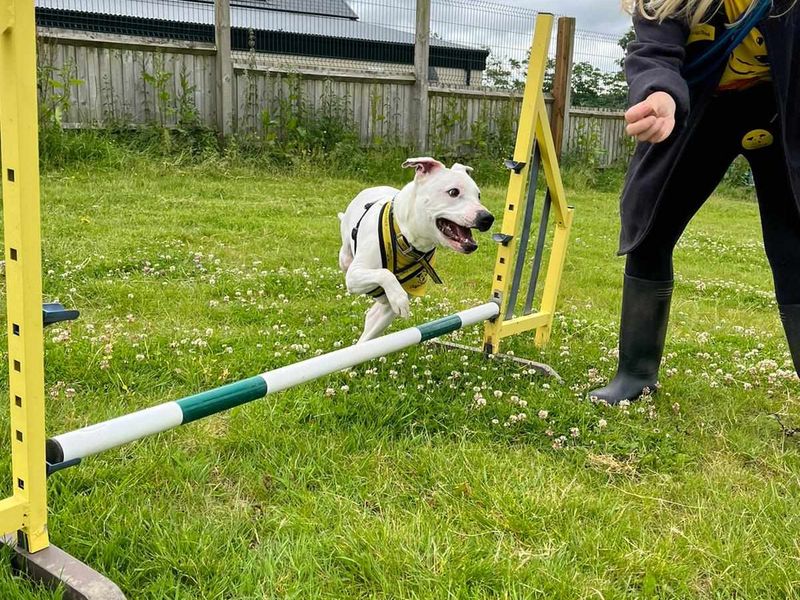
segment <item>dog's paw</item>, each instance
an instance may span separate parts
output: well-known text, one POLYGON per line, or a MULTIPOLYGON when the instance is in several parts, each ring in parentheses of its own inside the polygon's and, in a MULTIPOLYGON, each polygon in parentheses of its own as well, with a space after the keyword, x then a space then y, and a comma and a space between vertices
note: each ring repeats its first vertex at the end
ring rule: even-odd
POLYGON ((395 314, 403 318, 407 318, 410 314, 410 303, 408 295, 404 292, 398 292, 400 293, 387 294, 390 305, 395 314))

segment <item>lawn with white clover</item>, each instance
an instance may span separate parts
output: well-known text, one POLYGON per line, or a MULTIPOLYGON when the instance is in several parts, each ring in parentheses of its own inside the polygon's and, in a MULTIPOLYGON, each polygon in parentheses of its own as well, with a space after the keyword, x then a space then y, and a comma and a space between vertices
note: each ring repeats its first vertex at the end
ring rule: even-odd
MULTIPOLYGON (((131 599, 388 598, 785 598, 800 594, 800 466, 797 439, 785 434, 774 414, 788 427, 800 426, 800 385, 791 369, 762 248, 756 203, 716 196, 691 225, 676 254, 676 291, 660 390, 656 397, 621 408, 592 405, 584 392, 614 374, 622 259, 616 257, 617 195, 570 189, 576 218, 552 342, 545 350, 536 349, 529 334, 510 340, 504 349, 553 365, 565 384, 531 375, 517 365, 425 344, 92 458, 49 479, 51 541, 115 580, 131 599)), ((47 429, 51 436, 352 344, 359 334, 368 299, 347 295, 337 264, 339 230, 336 216, 366 182, 309 174, 277 175, 250 168, 178 167, 141 161, 123 170, 72 169, 43 176, 44 287, 46 296, 82 310, 80 320, 46 330, 47 429)), ((485 233, 472 257, 442 252, 437 267, 445 282, 413 307, 412 319, 394 323, 393 331, 486 301, 496 248, 485 233)), ((0 568, 0 598, 41 599, 61 596, 26 584, 0 568)), ((501 211, 505 190, 486 186, 483 195, 490 208, 501 211)), ((480 326, 450 337, 463 344, 479 344, 480 326)), ((1 476, 9 482, 8 437, 3 433, 1 476)))

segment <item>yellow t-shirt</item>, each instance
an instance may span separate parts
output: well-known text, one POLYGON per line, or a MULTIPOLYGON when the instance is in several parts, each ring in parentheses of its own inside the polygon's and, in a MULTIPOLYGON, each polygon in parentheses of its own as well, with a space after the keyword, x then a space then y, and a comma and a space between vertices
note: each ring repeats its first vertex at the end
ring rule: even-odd
MULTIPOLYGON (((719 85, 719 90, 731 90, 744 89, 762 81, 771 80, 771 73, 765 38, 757 28, 753 28, 749 34, 730 56, 728 63, 719 85)), ((751 4, 751 0, 724 0, 725 11, 729 22, 737 22, 751 4)))

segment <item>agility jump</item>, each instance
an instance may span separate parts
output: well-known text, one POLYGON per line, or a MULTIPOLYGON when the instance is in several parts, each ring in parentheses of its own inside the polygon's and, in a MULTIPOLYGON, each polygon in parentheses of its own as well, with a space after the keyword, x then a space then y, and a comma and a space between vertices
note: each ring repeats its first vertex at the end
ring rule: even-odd
POLYGON ((144 437, 156 434, 308 382, 319 378, 410 347, 460 329, 496 318, 499 314, 500 308, 498 304, 490 302, 440 319, 292 364, 201 393, 159 405, 54 437, 47 441, 47 460, 52 466, 74 464, 81 459, 144 437))
MULTIPOLYGON (((537 330, 536 344, 542 346, 550 335, 572 217, 572 209, 567 207, 542 89, 553 19, 552 14, 538 14, 514 155, 507 163, 511 176, 501 232, 494 236, 499 249, 491 289, 491 301, 437 320, 267 372, 257 376, 46 439, 45 422, 43 326, 78 317, 58 304, 41 305, 42 294, 36 65, 36 29, 33 4, 28 0, 0 0, 0 126, 5 244, 11 444, 13 495, 0 501, 0 540, 13 549, 16 568, 51 586, 64 586, 66 599, 124 599, 117 585, 48 542, 46 476, 89 456, 141 439, 436 338, 465 327, 485 322, 484 353, 497 353, 500 340, 521 332, 537 330), (540 161, 548 184, 523 314, 515 316, 515 306, 527 260, 540 161), (539 311, 532 310, 552 207, 555 230, 539 311)), ((552 374, 543 364, 539 371, 552 374)))

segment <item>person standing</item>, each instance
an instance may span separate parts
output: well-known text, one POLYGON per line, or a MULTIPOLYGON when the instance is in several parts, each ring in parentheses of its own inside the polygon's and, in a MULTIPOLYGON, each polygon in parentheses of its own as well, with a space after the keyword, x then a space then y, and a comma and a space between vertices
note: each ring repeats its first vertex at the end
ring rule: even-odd
POLYGON ((800 376, 800 18, 796 0, 629 0, 636 36, 629 46, 625 61, 630 107, 626 114, 627 132, 639 140, 628 171, 621 199, 621 230, 619 254, 626 255, 617 373, 607 386, 589 392, 589 397, 612 405, 655 391, 665 343, 673 285, 673 250, 690 220, 714 191, 737 156, 743 155, 751 165, 757 194, 765 249, 773 275, 777 301, 795 368, 800 376))

